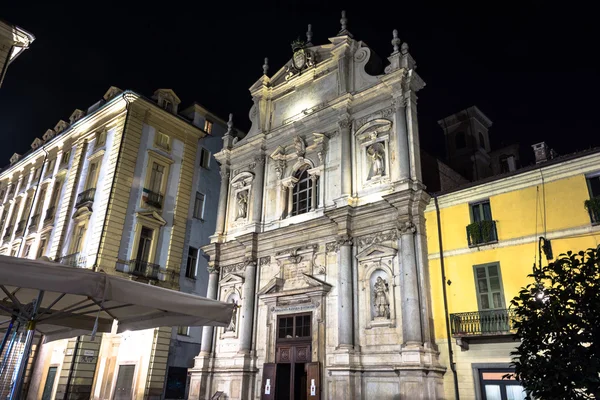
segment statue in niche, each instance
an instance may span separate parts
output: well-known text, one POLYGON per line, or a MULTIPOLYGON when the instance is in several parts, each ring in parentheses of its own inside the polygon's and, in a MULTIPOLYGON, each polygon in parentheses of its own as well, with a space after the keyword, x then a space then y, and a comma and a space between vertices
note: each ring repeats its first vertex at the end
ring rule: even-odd
POLYGON ((384 147, 382 143, 374 143, 367 148, 367 155, 371 162, 369 174, 369 179, 382 176, 385 174, 385 151, 384 147))
POLYGON ((239 192, 237 195, 237 212, 236 219, 242 219, 247 217, 248 194, 248 193, 247 189, 243 191, 239 192))
POLYGON ((386 281, 380 277, 377 277, 376 281, 373 287, 376 313, 376 317, 381 318, 385 318, 389 319, 390 317, 389 301, 387 295, 388 289, 388 285, 386 281))
POLYGON ((231 302, 235 305, 230 322, 226 329, 224 330, 227 332, 236 332, 237 314, 238 308, 236 300, 232 299, 231 302))

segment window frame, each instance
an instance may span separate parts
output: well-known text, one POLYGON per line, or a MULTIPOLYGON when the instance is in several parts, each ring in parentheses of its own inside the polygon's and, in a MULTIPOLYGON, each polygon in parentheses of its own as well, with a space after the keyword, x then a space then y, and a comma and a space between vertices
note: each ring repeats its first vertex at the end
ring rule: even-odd
POLYGON ((100 130, 96 135, 96 141, 94 145, 94 149, 98 149, 106 145, 107 131, 103 129, 104 130, 100 130))
POLYGON ((500 262, 490 262, 486 263, 473 265, 473 274, 475 286, 475 292, 477 299, 478 311, 484 311, 503 310, 507 309, 505 293, 503 283, 500 262), (490 297, 492 294, 487 267, 493 266, 497 267, 499 283, 499 289, 501 297, 502 306, 499 308, 494 307, 485 309, 481 307, 481 302, 478 281, 477 273, 477 269, 482 267, 486 268, 486 282, 488 286, 488 299, 491 299, 490 305, 493 305, 493 297, 490 297))
POLYGON ((489 219, 485 219, 485 214, 483 210, 483 204, 489 204, 490 217, 489 221, 494 221, 491 206, 491 202, 489 198, 469 203, 469 209, 470 219, 471 223, 476 222, 480 222, 486 220, 486 221, 489 219), (480 211, 479 212, 479 217, 482 219, 476 220, 475 221, 475 216, 474 209, 477 205, 478 206, 480 211))
POLYGON ((204 213, 206 201, 206 196, 205 194, 198 191, 197 190, 194 203, 193 214, 193 218, 203 221, 204 221, 204 213), (197 206, 199 196, 203 197, 202 198, 202 204, 199 215, 198 217, 197 206))
POLYGON ((278 315, 277 320, 276 341, 301 341, 312 340, 312 327, 313 329, 312 312, 302 313, 290 314, 278 315), (296 336, 297 322, 297 318, 303 318, 307 316, 309 317, 309 336, 296 336), (281 320, 285 318, 292 318, 292 337, 290 338, 280 337, 281 320))
POLYGON ((156 147, 165 151, 170 152, 171 150, 171 145, 172 139, 169 135, 158 130, 156 130, 154 143, 156 147), (166 139, 166 144, 162 142, 165 137, 166 139))
MULTIPOLYGON (((311 179, 311 174, 309 174, 309 166, 304 166, 297 170, 294 175, 297 180, 292 188, 292 205, 291 216, 295 216, 305 214, 311 211, 312 207, 312 193, 313 189, 311 179), (303 201, 300 197, 302 193, 306 193, 306 199, 305 197, 306 206, 301 210, 299 210, 299 204, 303 201), (306 189, 298 189, 303 182, 306 182, 306 189), (302 177, 306 174, 305 178, 302 177)), ((314 190, 316 190, 318 195, 318 186, 319 182, 317 180, 314 190)))
POLYGON ((75 223, 73 231, 71 235, 71 239, 69 247, 69 255, 83 252, 86 238, 87 234, 88 221, 84 221, 76 224, 75 223), (81 236, 79 239, 78 232, 82 232, 81 236), (80 250, 76 248, 80 246, 80 250))
POLYGON ((594 179, 599 181, 600 184, 600 173, 596 173, 594 174, 590 174, 585 176, 586 180, 586 185, 588 189, 588 194, 590 199, 592 199, 596 197, 600 198, 600 194, 599 192, 597 196, 594 196, 592 186, 590 181, 594 179))
POLYGON ((96 158, 88 162, 88 166, 86 179, 84 187, 84 190, 95 189, 97 185, 99 174, 101 159, 96 158), (91 170, 92 166, 95 166, 95 170, 93 171, 93 175, 91 174, 91 170))
POLYGON ((185 277, 189 279, 197 279, 197 270, 199 254, 199 249, 192 246, 188 246, 188 252, 186 260, 186 264, 185 277), (192 251, 195 252, 195 257, 192 253, 192 251), (190 263, 190 260, 194 260, 193 263, 190 263))
POLYGON ((180 336, 184 336, 189 337, 190 335, 190 326, 178 326, 177 329, 177 335, 180 336), (185 333, 181 333, 184 329, 185 331, 185 333))
POLYGON ((45 252, 46 252, 48 243, 49 237, 44 235, 40 237, 36 251, 36 259, 43 257, 45 252))
POLYGON ((201 147, 200 154, 200 161, 199 165, 203 168, 209 170, 210 168, 210 161, 211 155, 212 155, 210 151, 204 147, 201 147))
POLYGON ((459 131, 455 133, 454 137, 454 141, 455 149, 458 150, 462 150, 467 148, 467 140, 466 135, 464 131, 459 131), (459 148, 459 139, 458 141, 459 135, 461 138, 461 144, 462 144, 459 148))
POLYGON ((211 134, 214 123, 213 121, 207 118, 205 118, 204 129, 205 132, 209 134, 211 134))

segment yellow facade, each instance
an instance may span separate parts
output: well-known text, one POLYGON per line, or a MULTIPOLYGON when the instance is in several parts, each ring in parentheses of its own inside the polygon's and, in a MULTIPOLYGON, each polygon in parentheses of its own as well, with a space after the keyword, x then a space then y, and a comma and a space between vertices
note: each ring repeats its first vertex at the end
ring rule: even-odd
MULTIPOLYGON (((504 308, 509 308, 511 299, 531 280, 528 276, 538 255, 538 240, 541 235, 551 241, 554 259, 562 253, 596 247, 600 244, 600 226, 593 224, 583 202, 591 197, 586 179, 600 171, 600 154, 598 150, 554 160, 517 171, 510 175, 493 178, 451 192, 437 195, 447 296, 447 311, 449 315, 480 311, 474 266, 499 265, 504 308), (477 246, 469 246, 466 227, 472 222, 471 204, 489 200, 492 218, 497 227, 497 239, 477 246)), ((509 367, 510 359, 509 353, 516 346, 509 327, 503 332, 478 332, 470 335, 461 333, 461 327, 450 334, 461 399, 480 399, 482 390, 478 369, 509 367)), ((435 201, 433 197, 425 212, 429 257, 430 278, 436 341, 443 361, 448 368, 444 384, 447 399, 455 398, 454 377, 448 361, 448 341, 442 281, 440 249, 435 201)), ((543 264, 547 263, 546 257, 542 255, 543 264)))

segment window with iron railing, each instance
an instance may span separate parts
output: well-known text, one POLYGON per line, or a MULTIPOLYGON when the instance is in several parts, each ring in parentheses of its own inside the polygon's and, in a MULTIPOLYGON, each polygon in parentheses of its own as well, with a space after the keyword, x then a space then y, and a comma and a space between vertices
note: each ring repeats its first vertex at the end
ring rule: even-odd
POLYGON ((65 265, 78 268, 85 268, 86 266, 87 257, 83 256, 79 252, 67 255, 66 255, 57 259, 56 262, 65 265))
POLYGON ((508 334, 515 333, 514 324, 515 318, 515 314, 513 310, 505 309, 499 309, 497 310, 484 310, 469 312, 450 314, 450 318, 451 332, 453 336, 484 336, 508 334))
POLYGON ((595 176, 588 177, 586 178, 590 198, 584 201, 584 206, 587 211, 590 217, 590 221, 594 224, 600 223, 600 174, 595 176))
POLYGON ((93 202, 95 195, 96 189, 94 188, 90 188, 78 194, 75 206, 77 208, 93 203, 93 202))
POLYGON ((470 205, 471 223, 466 228, 468 243, 469 247, 496 242, 498 238, 496 226, 496 222, 492 218, 491 207, 489 201, 475 203, 470 205))

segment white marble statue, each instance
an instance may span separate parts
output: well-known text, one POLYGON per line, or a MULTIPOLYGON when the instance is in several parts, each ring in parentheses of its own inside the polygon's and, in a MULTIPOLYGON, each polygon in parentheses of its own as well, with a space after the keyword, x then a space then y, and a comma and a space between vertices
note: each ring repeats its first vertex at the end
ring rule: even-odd
POLYGON ((371 162, 370 173, 370 177, 376 176, 380 176, 384 175, 385 171, 385 166, 384 161, 385 153, 383 147, 380 143, 375 143, 367 148, 367 154, 371 162))
POLYGON ((388 286, 387 282, 380 277, 378 277, 373 287, 375 304, 376 313, 376 317, 381 318, 389 318, 389 301, 387 296, 388 286))
POLYGON ((236 219, 244 218, 248 217, 247 216, 248 191, 244 189, 244 191, 239 192, 237 196, 237 214, 236 219))
POLYGON ((231 300, 232 303, 235 304, 234 311, 233 309, 232 317, 229 324, 225 330, 227 332, 235 332, 236 328, 237 318, 237 314, 238 308, 237 303, 235 300, 231 300))

